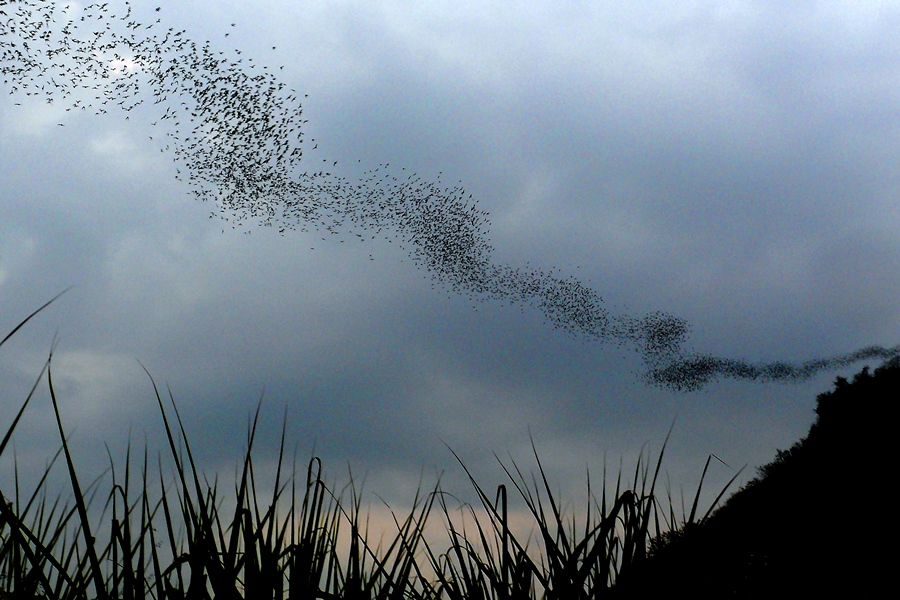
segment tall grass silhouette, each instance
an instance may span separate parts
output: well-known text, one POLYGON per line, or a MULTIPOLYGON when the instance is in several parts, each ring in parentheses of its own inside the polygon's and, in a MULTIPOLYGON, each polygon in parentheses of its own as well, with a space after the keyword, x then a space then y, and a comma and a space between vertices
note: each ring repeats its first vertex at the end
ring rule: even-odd
MULTIPOLYGON (((617 580, 646 559, 651 538, 682 524, 656 497, 665 442, 654 465, 642 452, 629 481, 620 468, 613 493, 608 493, 605 469, 599 499, 594 495, 588 478, 588 506, 582 519, 566 513, 554 495, 536 450, 538 473, 528 478, 516 464, 503 467, 510 480, 490 496, 454 452, 482 504, 480 509, 463 504, 461 510, 473 517, 471 529, 459 526, 451 496, 438 485, 429 493, 418 492, 406 517, 393 516, 396 529, 387 542, 371 545, 360 493, 352 482, 337 494, 326 484, 320 459, 313 456, 299 478, 296 456, 289 462, 285 456, 286 430, 282 428, 277 465, 268 503, 259 500, 267 488, 258 481, 252 457, 261 401, 248 428, 247 447, 233 491, 231 510, 225 510, 217 478, 211 484, 199 471, 172 392, 162 392, 149 374, 175 470, 167 480, 160 455, 153 466, 146 446, 136 462, 130 444, 121 467, 111 457, 108 471, 85 486, 79 477, 53 385, 53 349, 0 443, 0 457, 45 377, 61 445, 30 495, 23 497, 17 481, 11 498, 0 489, 0 597, 64 599, 158 599, 319 598, 428 599, 600 598, 613 589, 617 580), (507 491, 513 488, 522 499, 536 531, 535 548, 515 536, 507 491), (72 498, 50 498, 45 484, 58 459, 63 458, 72 498), (440 549, 425 537, 426 524, 435 511, 443 518, 449 541, 440 549)), ((0 343, 1 347, 56 297, 22 320, 0 343)), ((693 522, 697 499, 686 522, 693 522)))

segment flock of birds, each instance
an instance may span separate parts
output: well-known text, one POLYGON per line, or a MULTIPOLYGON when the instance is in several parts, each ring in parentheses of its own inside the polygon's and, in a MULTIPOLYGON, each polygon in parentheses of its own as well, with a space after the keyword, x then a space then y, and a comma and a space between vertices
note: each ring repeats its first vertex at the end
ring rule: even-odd
POLYGON ((609 313, 597 291, 555 269, 548 271, 515 268, 492 262, 488 214, 459 186, 444 186, 439 178, 429 182, 414 174, 398 175, 384 164, 353 181, 334 172, 337 161, 321 161, 309 168, 304 157, 305 138, 301 97, 267 69, 235 49, 238 59, 189 38, 186 31, 166 28, 158 17, 146 24, 133 16, 133 7, 125 1, 123 14, 115 14, 106 2, 81 7, 42 0, 0 0, 0 73, 10 93, 37 97, 49 103, 65 103, 66 109, 104 114, 111 108, 128 112, 145 103, 157 105, 153 125, 164 133, 161 150, 172 153, 178 176, 198 199, 215 203, 215 215, 235 225, 249 219, 283 232, 296 229, 366 241, 381 237, 399 242, 417 264, 428 271, 433 281, 480 302, 498 300, 538 308, 553 327, 603 343, 629 344, 640 353, 647 367, 646 381, 672 390, 696 390, 718 377, 783 381, 796 381, 868 358, 889 358, 900 354, 900 348, 869 347, 847 355, 795 364, 779 362, 756 365, 738 360, 686 353, 683 348, 689 329, 685 320, 659 312, 639 318, 609 313))

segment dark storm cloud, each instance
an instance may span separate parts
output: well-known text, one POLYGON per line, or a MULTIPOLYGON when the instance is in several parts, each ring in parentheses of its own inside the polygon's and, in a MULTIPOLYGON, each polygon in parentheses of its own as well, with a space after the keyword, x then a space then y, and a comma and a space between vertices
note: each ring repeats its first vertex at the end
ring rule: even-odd
POLYGON ((900 354, 900 348, 868 347, 848 354, 800 362, 750 362, 688 352, 689 325, 684 319, 658 311, 637 317, 609 310, 596 290, 554 268, 540 270, 497 263, 489 236, 491 221, 462 186, 427 180, 386 163, 354 180, 338 174, 338 161, 318 157, 316 139, 305 140, 300 96, 280 82, 272 71, 254 64, 249 55, 227 56, 207 42, 200 44, 158 20, 148 24, 137 21, 130 12, 114 15, 105 4, 93 4, 79 10, 41 2, 8 2, 0 12, 1 72, 12 93, 31 95, 74 111, 147 110, 146 105, 158 105, 153 124, 177 164, 179 177, 187 181, 198 199, 216 204, 215 214, 236 226, 247 220, 276 228, 283 233, 296 228, 353 243, 382 239, 400 244, 419 267, 425 269, 436 283, 479 302, 499 301, 537 308, 551 325, 586 340, 632 346, 646 364, 646 382, 676 390, 695 390, 720 377, 769 381, 797 381, 869 358, 888 358, 900 354))

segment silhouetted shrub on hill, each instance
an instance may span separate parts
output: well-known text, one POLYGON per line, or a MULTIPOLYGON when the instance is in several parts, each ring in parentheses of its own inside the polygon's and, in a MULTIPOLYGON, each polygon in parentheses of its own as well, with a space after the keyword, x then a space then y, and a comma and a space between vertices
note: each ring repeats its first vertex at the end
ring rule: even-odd
POLYGON ((759 469, 757 475, 705 521, 653 541, 649 559, 618 584, 616 592, 641 597, 659 593, 682 593, 693 598, 741 598, 882 597, 893 585, 892 557, 896 533, 895 516, 896 496, 890 485, 896 473, 896 447, 889 441, 896 437, 900 380, 900 361, 893 359, 871 373, 867 366, 850 381, 838 377, 833 390, 817 396, 816 419, 807 436, 787 450, 778 451, 775 460, 759 469))

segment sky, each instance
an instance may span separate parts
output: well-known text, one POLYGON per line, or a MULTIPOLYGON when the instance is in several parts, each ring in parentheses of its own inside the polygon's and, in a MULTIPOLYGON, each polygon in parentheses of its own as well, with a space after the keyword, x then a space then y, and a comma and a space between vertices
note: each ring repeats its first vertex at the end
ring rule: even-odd
MULTIPOLYGON (((900 139, 900 2, 521 2, 513 12, 505 2, 320 2, 134 1, 130 19, 163 35, 169 26, 225 57, 297 90, 287 109, 302 108, 303 155, 284 176, 327 169, 331 181, 371 182, 372 172, 455 190, 478 214, 491 264, 571 282, 595 295, 594 308, 625 324, 656 314, 684 326, 683 353, 764 364, 840 356, 874 345, 892 348, 900 341, 900 286, 897 188, 900 139)), ((675 494, 693 492, 708 454, 719 456, 707 477, 707 502, 745 464, 739 483, 805 434, 814 417, 815 396, 876 359, 827 369, 797 383, 718 378, 689 391, 648 384, 645 339, 597 336, 559 326, 534 301, 474 292, 425 269, 410 238, 390 219, 374 239, 345 223, 334 227, 312 220, 284 228, 198 198, 191 182, 187 120, 178 139, 172 119, 160 119, 178 98, 155 105, 147 85, 129 97, 145 101, 134 110, 66 110, 79 95, 48 102, 21 89, 0 95, 0 325, 4 333, 61 290, 70 289, 0 348, 0 419, 9 424, 52 350, 54 386, 78 467, 88 481, 132 447, 167 451, 152 381, 174 396, 203 472, 229 475, 244 454, 248 419, 263 398, 255 458, 260 465, 275 463, 285 411, 288 452, 321 456, 331 482, 358 481, 402 512, 419 486, 430 489, 440 476, 444 489, 473 499, 455 452, 487 490, 507 480, 498 460, 533 470, 532 442, 549 477, 568 500, 584 496, 587 470, 599 481, 604 464, 629 471, 642 452, 656 455, 673 424, 664 466, 675 494)), ((24 476, 40 473, 59 445, 45 378, 15 433, 15 461, 24 476)), ((110 50, 103 59, 116 75, 141 62, 110 50)), ((0 460, 0 477, 9 483, 14 462, 9 450, 0 460)), ((111 1, 107 10, 124 16, 125 3, 111 1)))

